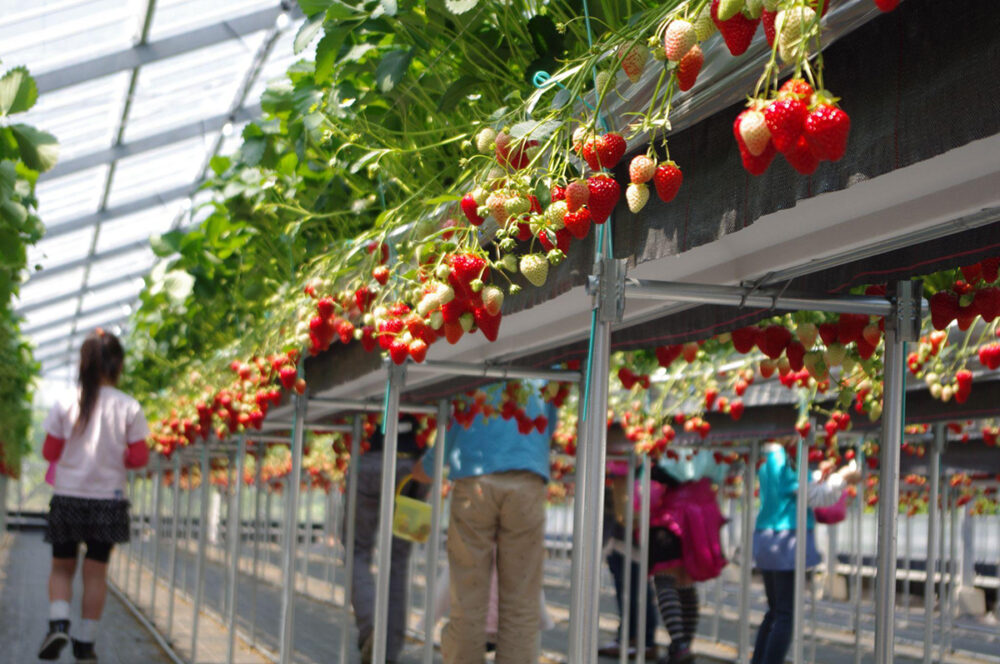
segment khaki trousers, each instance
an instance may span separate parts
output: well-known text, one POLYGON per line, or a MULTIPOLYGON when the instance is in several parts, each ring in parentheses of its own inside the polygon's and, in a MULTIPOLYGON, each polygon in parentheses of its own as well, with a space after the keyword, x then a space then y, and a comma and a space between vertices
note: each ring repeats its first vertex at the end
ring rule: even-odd
POLYGON ((540 624, 539 597, 543 576, 546 484, 539 475, 526 471, 513 471, 456 480, 453 486, 448 542, 450 573, 451 617, 442 634, 442 652, 445 664, 478 664, 484 661, 486 640, 485 625, 489 596, 494 544, 497 552, 499 599, 499 624, 496 660, 499 664, 531 664, 538 661, 540 624))

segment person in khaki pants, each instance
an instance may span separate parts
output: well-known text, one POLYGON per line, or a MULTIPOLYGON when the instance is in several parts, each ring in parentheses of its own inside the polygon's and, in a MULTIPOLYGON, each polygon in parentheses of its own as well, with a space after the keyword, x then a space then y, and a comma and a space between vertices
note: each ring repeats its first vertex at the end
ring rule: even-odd
MULTIPOLYGON (((549 471, 549 446, 555 422, 554 408, 545 405, 539 397, 537 383, 523 382, 518 386, 495 384, 483 389, 496 414, 486 419, 480 412, 468 428, 452 423, 446 435, 445 452, 453 484, 448 543, 451 615, 442 635, 442 653, 445 664, 480 664, 486 657, 486 620, 494 545, 496 549, 499 598, 499 614, 496 660, 499 664, 528 664, 538 661, 540 624, 538 602, 544 562, 545 509, 549 471), (523 425, 528 417, 535 423, 529 433, 519 433, 518 418, 523 425), (523 411, 511 415, 512 407, 503 405, 510 400, 523 405, 523 411)), ((420 462, 414 469, 415 479, 430 482, 420 462)))

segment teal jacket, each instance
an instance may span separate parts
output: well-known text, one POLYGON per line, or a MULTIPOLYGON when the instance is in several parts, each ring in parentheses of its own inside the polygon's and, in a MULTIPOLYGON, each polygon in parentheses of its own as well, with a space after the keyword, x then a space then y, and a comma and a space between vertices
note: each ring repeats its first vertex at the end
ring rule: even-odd
MULTIPOLYGON (((796 468, 791 464, 784 447, 774 446, 765 453, 764 461, 758 473, 760 490, 760 507, 757 517, 755 531, 796 531, 796 500, 798 489, 798 477, 796 468)), ((813 512, 810 508, 807 512, 807 529, 811 530, 814 526, 813 512)))

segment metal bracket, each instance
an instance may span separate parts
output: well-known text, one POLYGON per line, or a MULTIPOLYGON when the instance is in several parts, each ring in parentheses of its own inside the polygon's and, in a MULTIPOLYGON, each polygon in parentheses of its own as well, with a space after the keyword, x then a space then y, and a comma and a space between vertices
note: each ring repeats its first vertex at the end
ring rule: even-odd
POLYGON ((910 280, 897 283, 895 303, 895 322, 900 341, 918 341, 920 334, 922 294, 922 280, 910 280))
POLYGON ((594 298, 593 308, 598 310, 598 321, 617 323, 623 319, 625 304, 625 280, 627 272, 626 259, 605 258, 595 262, 593 274, 588 277, 587 292, 594 298))

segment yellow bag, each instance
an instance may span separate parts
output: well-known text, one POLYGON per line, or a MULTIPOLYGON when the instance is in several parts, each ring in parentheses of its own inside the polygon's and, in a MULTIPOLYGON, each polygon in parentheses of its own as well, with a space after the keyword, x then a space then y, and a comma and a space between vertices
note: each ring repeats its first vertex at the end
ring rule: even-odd
POLYGON ((432 509, 430 504, 416 499, 401 495, 402 490, 407 483, 412 480, 412 475, 406 475, 398 485, 395 498, 395 508, 393 520, 393 533, 396 537, 413 542, 423 543, 428 540, 431 530, 431 523, 432 509))

